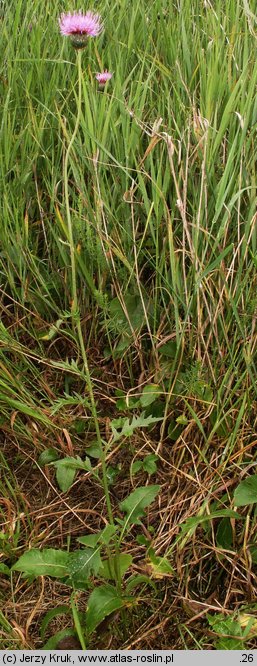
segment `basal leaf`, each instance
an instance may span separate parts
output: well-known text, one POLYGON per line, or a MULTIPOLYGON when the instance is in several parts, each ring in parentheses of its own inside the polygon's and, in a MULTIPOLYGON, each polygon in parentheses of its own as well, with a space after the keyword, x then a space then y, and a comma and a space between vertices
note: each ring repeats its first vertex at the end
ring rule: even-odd
POLYGON ((62 630, 61 630, 49 638, 47 642, 43 645, 42 649, 45 650, 56 650, 57 646, 61 640, 71 638, 77 639, 77 635, 75 631, 71 629, 67 628, 62 630))
POLYGON ((243 641, 239 639, 233 638, 221 637, 215 644, 215 649, 223 651, 224 650, 240 650, 240 651, 244 650, 244 643, 243 641))
POLYGON ((100 534, 99 532, 95 534, 91 534, 79 537, 77 540, 79 543, 84 545, 90 548, 95 548, 99 540, 99 536, 100 534))
POLYGON ((106 545, 108 545, 115 534, 117 530, 117 526, 113 525, 112 525, 108 523, 105 527, 100 533, 100 539, 99 537, 100 542, 106 545))
POLYGON ((223 518, 218 525, 216 537, 217 545, 220 546, 225 549, 231 549, 233 544, 233 532, 231 524, 229 518, 223 518))
POLYGON ((12 570, 19 571, 29 575, 33 575, 38 576, 42 575, 60 578, 67 576, 68 572, 68 567, 67 569, 69 555, 67 552, 55 549, 45 549, 41 550, 37 549, 31 549, 23 554, 15 564, 13 565, 12 570))
POLYGON ((175 340, 171 340, 168 342, 163 344, 159 349, 160 353, 172 359, 174 359, 176 355, 177 351, 177 343, 175 340))
POLYGON ((57 460, 59 456, 58 452, 55 449, 51 447, 43 451, 39 457, 38 462, 39 465, 42 466, 50 464, 52 462, 57 460))
POLYGON ((225 510, 221 510, 213 511, 212 513, 199 516, 194 516, 187 519, 180 527, 180 534, 186 534, 192 530, 194 531, 199 525, 216 518, 223 517, 230 517, 235 519, 243 518, 238 513, 232 510, 228 509, 223 509, 225 510))
POLYGON ((227 636, 242 637, 242 630, 240 625, 237 620, 230 616, 225 616, 220 613, 213 615, 207 614, 207 618, 209 623, 213 630, 220 636, 227 636))
POLYGON ((257 475, 252 475, 240 483, 235 490, 234 495, 234 502, 237 507, 249 505, 257 502, 257 475))
POLYGON ((243 636, 246 637, 250 636, 248 637, 256 636, 257 634, 257 621, 255 616, 245 613, 239 613, 238 618, 237 618, 240 625, 243 631, 243 636))
POLYGON ((82 581, 87 581, 89 577, 93 574, 97 575, 102 564, 101 560, 100 553, 101 546, 98 546, 94 548, 87 548, 70 553, 68 561, 68 566, 69 574, 74 582, 82 581))
POLYGON ((66 605, 60 605, 59 607, 53 608, 49 611, 46 614, 43 619, 41 624, 40 635, 41 639, 44 639, 47 627, 52 620, 60 615, 64 615, 71 614, 71 611, 70 606, 66 605))
POLYGON ((161 392, 160 386, 157 384, 147 384, 144 388, 141 396, 140 397, 140 402, 142 407, 146 407, 152 404, 159 396, 161 392))
POLYGON ((86 625, 88 633, 90 635, 104 619, 113 612, 123 607, 126 602, 119 594, 114 586, 107 584, 108 585, 103 585, 94 589, 89 598, 86 615, 86 625))
POLYGON ((86 535, 78 538, 77 539, 78 542, 91 548, 95 548, 98 542, 107 545, 108 545, 117 530, 117 527, 108 523, 107 523, 103 530, 100 531, 95 534, 86 535))
POLYGON ((121 331, 131 337, 131 327, 135 330, 139 328, 143 325, 145 319, 144 310, 139 296, 127 294, 124 299, 125 311, 121 305, 119 299, 116 297, 108 303, 110 320, 109 327, 118 332, 121 331))
POLYGON ((107 560, 103 560, 101 568, 99 571, 99 576, 108 579, 113 580, 117 580, 117 577, 115 565, 115 559, 118 567, 119 565, 120 574, 122 578, 126 572, 131 565, 133 560, 131 555, 126 553, 122 553, 117 557, 113 556, 113 558, 111 561, 107 560))
POLYGON ((141 460, 137 460, 133 462, 131 466, 131 472, 132 476, 136 474, 142 469, 143 465, 143 461, 141 460))
POLYGON ((120 503, 119 507, 123 512, 127 513, 127 517, 126 524, 131 523, 140 524, 140 519, 144 514, 144 509, 150 505, 154 500, 158 493, 160 489, 160 485, 153 485, 151 486, 141 487, 132 492, 127 498, 120 503))
POLYGON ((134 575, 130 577, 128 583, 127 582, 126 589, 127 593, 131 593, 132 589, 145 584, 150 585, 155 591, 156 593, 156 586, 149 576, 142 574, 138 574, 140 575, 134 575))
POLYGON ((72 485, 76 474, 77 470, 87 470, 91 471, 91 464, 89 458, 86 458, 84 462, 79 456, 75 457, 70 457, 68 456, 62 459, 52 462, 52 465, 56 467, 56 476, 58 484, 62 492, 67 492, 72 485))
POLYGON ((66 492, 69 490, 73 483, 77 470, 73 468, 68 465, 58 465, 56 471, 56 477, 58 485, 62 492, 66 492))
POLYGON ((151 455, 146 456, 143 461, 143 467, 144 471, 148 473, 150 475, 155 474, 155 473, 157 470, 156 460, 158 460, 158 456, 154 454, 149 454, 151 455))
POLYGON ((101 457, 101 450, 98 442, 94 442, 88 447, 86 447, 86 454, 93 458, 98 459, 101 457))
POLYGON ((80 457, 79 456, 75 457, 69 456, 65 456, 67 457, 55 461, 51 464, 57 468, 60 467, 66 467, 68 466, 73 469, 76 470, 84 469, 84 463, 80 457))
POLYGON ((174 575, 174 571, 169 561, 166 557, 156 556, 152 549, 149 552, 149 558, 147 561, 147 567, 151 576, 155 579, 162 579, 165 577, 170 577, 174 575))

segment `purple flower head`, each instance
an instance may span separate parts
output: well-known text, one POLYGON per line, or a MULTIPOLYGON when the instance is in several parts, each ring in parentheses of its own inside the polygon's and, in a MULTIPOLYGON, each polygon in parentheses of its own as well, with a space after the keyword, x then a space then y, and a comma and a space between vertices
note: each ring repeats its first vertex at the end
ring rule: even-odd
POLYGON ((99 15, 89 11, 84 15, 81 10, 79 12, 73 13, 62 13, 59 20, 60 31, 62 35, 70 37, 72 43, 75 48, 85 48, 88 36, 94 37, 99 35, 103 28, 101 21, 101 17, 99 15))
POLYGON ((104 87, 107 82, 112 78, 112 73, 111 73, 106 70, 104 72, 96 74, 96 77, 95 77, 98 82, 100 87, 104 87))

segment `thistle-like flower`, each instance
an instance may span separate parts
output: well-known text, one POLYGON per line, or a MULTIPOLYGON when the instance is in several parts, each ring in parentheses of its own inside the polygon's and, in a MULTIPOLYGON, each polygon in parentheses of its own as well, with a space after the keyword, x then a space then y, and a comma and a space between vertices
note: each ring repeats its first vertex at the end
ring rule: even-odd
POLYGON ((103 88, 108 81, 112 78, 112 73, 111 73, 106 70, 105 71, 101 73, 97 73, 95 77, 99 84, 99 87, 103 88))
POLYGON ((101 33, 103 26, 100 15, 94 13, 89 11, 84 15, 81 10, 79 12, 71 13, 62 13, 59 20, 60 31, 62 35, 70 37, 72 45, 77 49, 81 49, 85 47, 87 42, 87 38, 97 36, 101 33))

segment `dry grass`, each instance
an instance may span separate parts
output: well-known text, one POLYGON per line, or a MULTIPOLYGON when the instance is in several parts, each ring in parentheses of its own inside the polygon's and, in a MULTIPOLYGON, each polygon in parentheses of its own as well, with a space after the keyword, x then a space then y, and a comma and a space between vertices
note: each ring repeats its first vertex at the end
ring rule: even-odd
MULTIPOLYGON (((254 468, 254 456, 256 442, 249 432, 246 442, 239 440, 229 461, 220 463, 225 442, 217 437, 211 444, 207 463, 199 458, 199 450, 205 446, 194 421, 186 426, 178 441, 173 442, 166 436, 160 453, 157 472, 150 481, 162 485, 159 499, 149 510, 142 530, 158 556, 168 555, 176 574, 156 581, 156 593, 144 594, 138 607, 126 612, 126 631, 124 627, 124 618, 108 623, 93 640, 92 647, 128 649, 185 649, 195 649, 198 643, 205 649, 213 649, 214 634, 208 626, 205 614, 219 612, 227 616, 247 605, 254 605, 257 589, 257 567, 252 564, 247 544, 256 542, 256 526, 248 521, 248 532, 244 527, 244 520, 233 525, 234 549, 227 551, 217 546, 215 520, 210 528, 199 527, 192 536, 188 535, 175 545, 181 524, 190 517, 198 515, 205 502, 207 511, 211 504, 225 496, 231 499, 237 482, 254 468), (238 462, 243 458, 247 465, 239 471, 238 462)), ((90 473, 80 474, 66 496, 58 490, 53 469, 48 466, 41 469, 32 455, 22 447, 22 459, 16 441, 7 435, 3 451, 9 462, 9 471, 15 482, 15 496, 2 499, 5 518, 0 529, 9 534, 9 543, 14 542, 17 531, 19 536, 15 552, 16 557, 28 547, 76 548, 76 538, 86 533, 95 533, 106 524, 106 508, 102 489, 91 477, 90 473)), ((64 584, 41 577, 30 583, 14 573, 11 584, 6 577, 1 577, 1 596, 5 601, 5 616, 11 627, 11 635, 3 636, 4 646, 31 649, 42 647, 40 625, 46 612, 59 605, 69 604, 70 590, 64 584)), ((111 494, 114 511, 118 516, 116 505, 135 487, 147 483, 147 475, 142 473, 130 479, 130 464, 137 456, 141 458, 156 450, 159 441, 142 433, 128 444, 116 448, 110 455, 111 465, 121 467, 118 481, 113 485, 111 494)), ((124 544, 125 551, 133 555, 133 571, 142 574, 149 574, 149 566, 144 547, 136 543, 136 535, 142 531, 135 527, 131 536, 124 544)), ((71 618, 56 618, 51 624, 48 634, 72 625, 71 618)), ((77 592, 78 607, 82 610, 86 607, 87 592, 77 592)), ((69 438, 60 437, 62 454, 70 455, 69 438)), ((73 443, 72 455, 82 454, 82 444, 73 443)), ((250 650, 257 646, 254 638, 247 642, 250 650)), ((74 415, 70 414, 71 424, 74 415)))

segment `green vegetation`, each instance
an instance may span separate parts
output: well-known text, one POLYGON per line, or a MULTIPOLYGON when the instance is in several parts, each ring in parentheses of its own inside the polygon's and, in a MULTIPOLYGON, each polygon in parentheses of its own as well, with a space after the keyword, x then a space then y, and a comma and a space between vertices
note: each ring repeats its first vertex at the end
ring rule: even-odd
POLYGON ((190 649, 256 649, 257 624, 256 453, 257 359, 256 351, 257 269, 256 182, 257 73, 256 52, 257 24, 252 1, 175 0, 99 0, 96 6, 104 21, 104 32, 77 53, 58 30, 60 12, 78 10, 74 2, 18 0, 14 3, 0 3, 1 38, 0 283, 0 442, 0 638, 3 649, 54 649, 62 639, 79 641, 81 648, 190 649), (114 75, 105 88, 99 88, 94 75, 107 68, 114 75))

